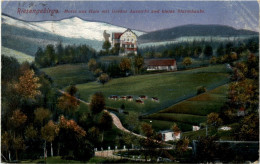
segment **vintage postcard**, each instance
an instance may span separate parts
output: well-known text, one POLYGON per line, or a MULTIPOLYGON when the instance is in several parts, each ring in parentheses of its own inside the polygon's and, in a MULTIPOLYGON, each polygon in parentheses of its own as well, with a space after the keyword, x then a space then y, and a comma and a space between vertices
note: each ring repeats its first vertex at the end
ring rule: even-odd
POLYGON ((1 161, 7 163, 81 163, 141 163, 145 162, 156 163, 206 163, 210 162, 231 163, 259 163, 259 1, 90 1, 14 1, 2 0, 1 6, 1 161))

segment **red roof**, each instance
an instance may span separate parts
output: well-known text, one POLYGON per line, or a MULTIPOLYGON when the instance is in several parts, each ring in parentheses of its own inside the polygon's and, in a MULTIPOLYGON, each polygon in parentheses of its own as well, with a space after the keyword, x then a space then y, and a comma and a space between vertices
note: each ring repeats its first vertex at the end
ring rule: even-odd
POLYGON ((120 36, 124 33, 113 33, 112 35, 112 39, 120 39, 120 36))
POLYGON ((241 111, 245 111, 245 109, 246 108, 242 107, 238 110, 241 111))
POLYGON ((175 66, 176 64, 176 60, 174 59, 154 59, 150 60, 146 60, 145 62, 147 66, 175 66))

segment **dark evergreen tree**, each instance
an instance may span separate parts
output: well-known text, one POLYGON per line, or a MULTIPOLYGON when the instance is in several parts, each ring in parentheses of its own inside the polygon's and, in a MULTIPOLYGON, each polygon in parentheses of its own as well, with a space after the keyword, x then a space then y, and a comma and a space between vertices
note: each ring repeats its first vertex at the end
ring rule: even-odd
POLYGON ((217 56, 221 56, 225 55, 225 50, 223 44, 220 44, 217 49, 217 56))
POLYGON ((207 57, 211 57, 213 55, 213 51, 212 46, 208 45, 206 45, 204 49, 204 55, 207 57))

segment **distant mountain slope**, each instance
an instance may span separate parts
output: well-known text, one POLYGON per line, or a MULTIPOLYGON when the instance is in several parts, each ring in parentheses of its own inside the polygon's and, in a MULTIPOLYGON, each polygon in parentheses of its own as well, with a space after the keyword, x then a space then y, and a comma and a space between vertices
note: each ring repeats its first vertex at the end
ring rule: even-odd
POLYGON ((247 30, 238 30, 232 27, 221 25, 183 25, 185 26, 180 26, 168 29, 160 30, 141 35, 139 38, 139 42, 142 43, 149 42, 153 42, 168 41, 173 40, 180 37, 199 36, 223 36, 227 37, 232 36, 256 35, 258 35, 258 33, 253 31, 247 30))
POLYGON ((7 48, 2 46, 1 49, 1 55, 3 55, 16 58, 20 64, 21 63, 26 61, 30 62, 34 61, 34 58, 31 56, 21 52, 11 49, 7 48))
MULTIPOLYGON (((107 33, 118 32, 123 32, 127 29, 125 28, 113 25, 107 23, 86 21, 76 17, 65 19, 58 21, 29 22, 25 21, 18 20, 2 14, 2 41, 4 46, 10 48, 32 55, 36 52, 38 47, 43 47, 47 44, 55 44, 61 42, 66 45, 67 44, 86 44, 98 50, 102 49, 103 37, 103 31, 107 29, 107 33)), ((144 32, 133 30, 137 35, 145 34, 144 32)))

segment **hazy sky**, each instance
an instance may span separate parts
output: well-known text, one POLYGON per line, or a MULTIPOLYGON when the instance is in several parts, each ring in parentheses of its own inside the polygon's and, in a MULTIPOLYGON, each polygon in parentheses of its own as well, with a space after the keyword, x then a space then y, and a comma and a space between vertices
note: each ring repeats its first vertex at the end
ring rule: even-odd
POLYGON ((146 31, 151 31, 173 27, 188 24, 219 24, 232 26, 241 29, 248 29, 258 31, 259 21, 259 6, 257 1, 224 1, 220 2, 212 1, 200 1, 196 2, 192 1, 171 1, 157 2, 155 1, 151 2, 143 1, 125 2, 115 1, 117 2, 85 1, 60 1, 56 2, 46 1, 29 2, 31 1, 19 2, 10 1, 8 2, 4 1, 2 4, 2 12, 11 16, 22 20, 31 21, 58 20, 75 16, 79 17, 85 20, 106 22, 128 28, 146 31), (42 14, 31 13, 27 14, 18 12, 18 8, 22 9, 56 9, 60 12, 52 15, 48 13, 42 14), (181 10, 198 10, 205 11, 202 13, 178 13, 179 8, 181 10), (131 10, 149 10, 149 13, 142 13, 138 14, 129 13, 131 10), (127 13, 112 13, 112 10, 127 10, 127 13), (64 13, 65 9, 72 10, 76 10, 78 13, 64 13), (167 14, 161 12, 162 10, 173 10, 176 12, 167 14), (99 10, 99 13, 88 13, 89 10, 99 10), (161 13, 151 13, 152 10, 159 10, 161 13), (109 13, 100 13, 102 10, 109 10, 109 13), (79 10, 88 11, 85 13, 79 13, 79 10))

